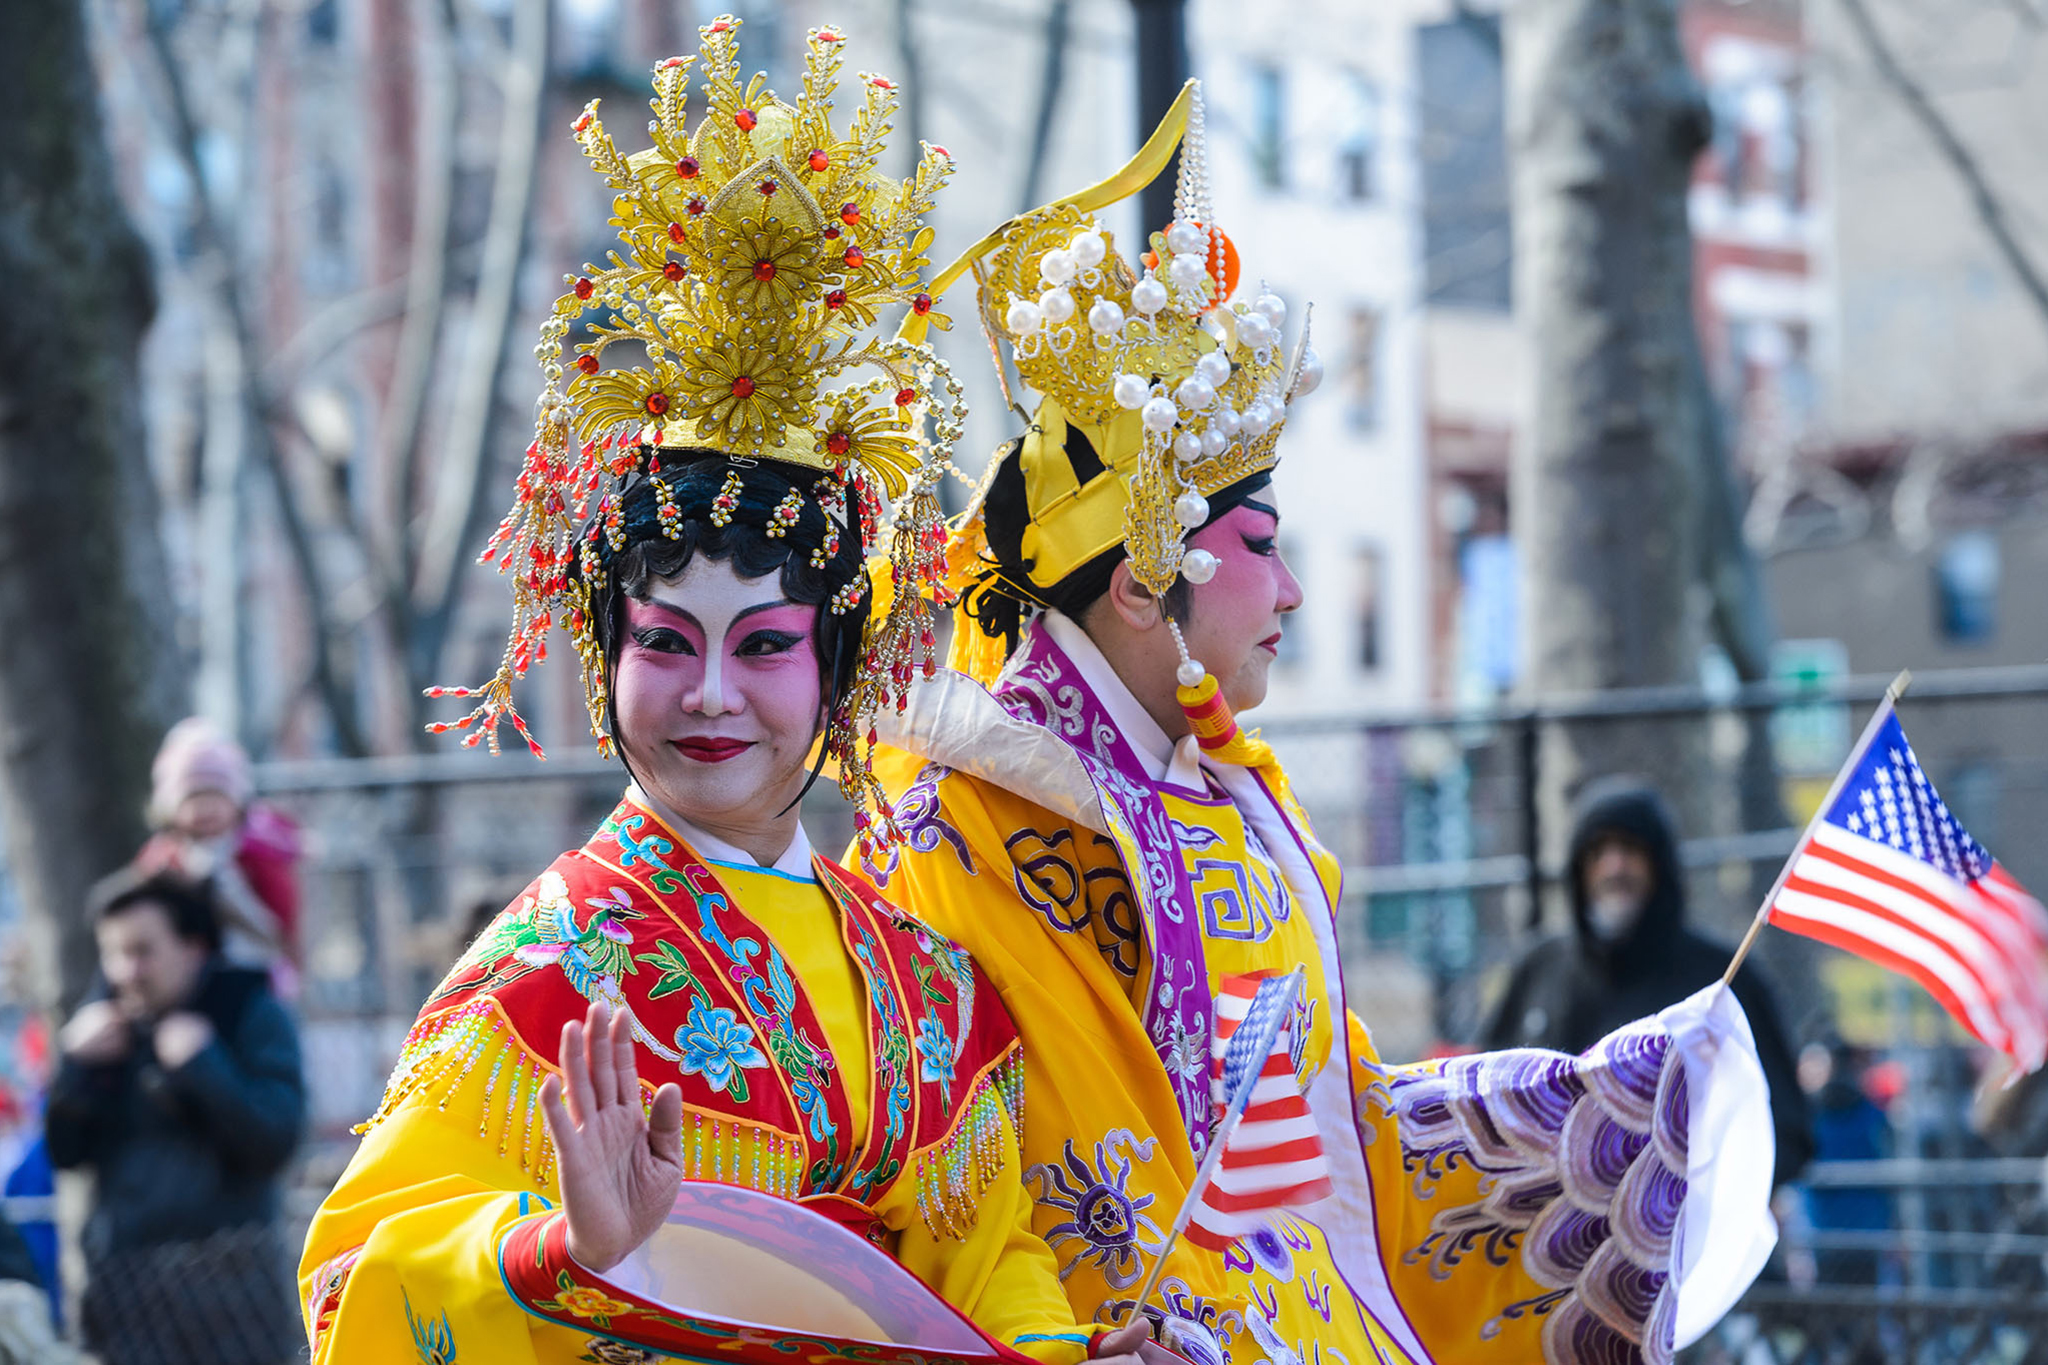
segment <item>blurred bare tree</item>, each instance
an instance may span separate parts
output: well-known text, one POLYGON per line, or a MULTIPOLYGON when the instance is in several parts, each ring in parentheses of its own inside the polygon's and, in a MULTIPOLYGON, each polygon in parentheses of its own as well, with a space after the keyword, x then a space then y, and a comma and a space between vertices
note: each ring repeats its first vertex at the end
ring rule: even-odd
POLYGON ((519 417, 499 396, 531 216, 549 55, 551 0, 384 0, 280 7, 255 0, 107 0, 102 16, 111 80, 134 76, 147 129, 144 176, 182 180, 181 219, 160 245, 168 283, 197 316, 196 483, 201 705, 264 750, 283 732, 352 755, 424 744, 422 687, 473 661, 448 658, 453 626, 487 491, 490 441, 514 441, 519 417), (345 21, 369 60, 318 60, 345 21), (262 691, 281 669, 301 674, 262 691))
MULTIPOLYGON (((1528 568, 1530 688, 1539 695, 1694 682, 1703 635, 1694 596, 1709 558, 1704 510, 1725 474, 1691 311, 1692 249, 1685 193, 1693 161, 1708 140, 1711 118, 1682 52, 1674 0, 1532 0, 1507 11, 1505 33, 1517 292, 1531 335, 1533 411, 1516 473, 1528 568)), ((1604 725, 1552 733, 1542 768, 1553 806, 1587 777, 1615 771, 1687 768, 1668 754, 1653 766, 1634 726, 1604 725)))
POLYGON ((155 306, 147 254, 116 193, 79 0, 0 8, 0 178, 0 284, 10 304, 0 315, 0 565, 0 748, 0 798, 4 798, 9 867, 25 906, 40 973, 67 1005, 78 999, 94 967, 94 949, 80 912, 90 882, 124 862, 141 843, 150 762, 157 740, 184 703, 154 490, 141 437, 138 348, 155 306))

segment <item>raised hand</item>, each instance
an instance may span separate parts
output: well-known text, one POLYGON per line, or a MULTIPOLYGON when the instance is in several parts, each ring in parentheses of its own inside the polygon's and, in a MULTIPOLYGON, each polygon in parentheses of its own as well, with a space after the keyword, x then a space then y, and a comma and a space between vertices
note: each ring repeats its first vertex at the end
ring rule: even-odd
POLYGON ((610 1271, 651 1236, 670 1212, 684 1171, 680 1140, 682 1101, 678 1085, 665 1083, 656 1093, 650 1115, 642 1112, 633 1040, 624 1015, 612 1016, 606 1005, 592 1002, 585 1022, 566 1022, 561 1036, 561 1076, 549 1075, 542 1084, 541 1101, 557 1151, 557 1167, 570 1254, 583 1266, 599 1275, 610 1271))

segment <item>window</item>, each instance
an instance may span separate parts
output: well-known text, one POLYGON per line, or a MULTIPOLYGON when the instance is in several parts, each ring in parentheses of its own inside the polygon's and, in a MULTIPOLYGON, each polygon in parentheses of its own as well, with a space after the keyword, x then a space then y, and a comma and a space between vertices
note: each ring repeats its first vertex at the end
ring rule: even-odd
POLYGON ((1346 320, 1342 377, 1344 410, 1348 424, 1356 431, 1370 431, 1377 426, 1379 414, 1378 366, 1381 312, 1368 304, 1351 307, 1346 320))
POLYGON ((1375 545, 1366 544, 1359 547, 1354 553, 1354 615, 1357 630, 1354 657, 1357 667, 1366 672, 1377 671, 1383 660, 1383 624, 1382 620, 1384 560, 1381 550, 1375 545))
POLYGON ((1380 134, 1380 114, 1378 93, 1371 81, 1354 72, 1350 78, 1350 124, 1339 149, 1338 182, 1340 196, 1348 202, 1363 202, 1374 198, 1374 183, 1380 134))
POLYGON ((1943 638, 1957 644, 1982 644, 1994 639, 1997 628, 1997 603, 2001 574, 2000 547, 1996 536, 1982 529, 1958 533, 1943 547, 1935 564, 1938 627, 1943 638))
POLYGON ((1283 73, 1277 67, 1262 65, 1253 68, 1252 75, 1252 154, 1256 179, 1261 186, 1271 189, 1284 189, 1286 182, 1285 147, 1285 89, 1283 73))
POLYGON ((1483 508, 1459 551, 1461 654, 1461 695, 1493 697, 1511 688, 1518 679, 1520 662, 1519 569, 1513 543, 1505 532, 1504 517, 1491 506, 1483 508))

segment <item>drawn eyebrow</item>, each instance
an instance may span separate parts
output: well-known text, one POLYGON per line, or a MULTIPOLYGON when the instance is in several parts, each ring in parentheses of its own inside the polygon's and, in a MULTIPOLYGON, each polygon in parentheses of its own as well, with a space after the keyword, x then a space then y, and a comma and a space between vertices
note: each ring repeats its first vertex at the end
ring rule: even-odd
MULTIPOLYGON (((681 619, 702 634, 706 633, 700 621, 688 610, 678 605, 651 596, 635 600, 664 613, 681 619)), ((752 605, 742 609, 733 619, 734 626, 753 615, 787 606, 799 605, 786 598, 779 598, 752 605)))

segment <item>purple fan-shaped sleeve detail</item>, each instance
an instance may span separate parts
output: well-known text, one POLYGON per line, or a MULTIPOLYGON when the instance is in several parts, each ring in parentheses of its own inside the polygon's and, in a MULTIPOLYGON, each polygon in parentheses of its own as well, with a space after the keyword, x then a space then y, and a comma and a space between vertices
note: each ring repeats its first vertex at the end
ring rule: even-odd
POLYGON ((1652 1135, 1661 1160, 1672 1170, 1686 1170, 1688 1161, 1689 1099, 1686 1068, 1681 1064, 1667 1067, 1657 1099, 1652 1135))
POLYGON ((1607 1217, 1588 1214, 1561 1200, 1553 1202, 1539 1214, 1526 1235, 1523 1248, 1523 1263, 1533 1279, 1548 1288, 1572 1287, 1592 1257, 1608 1240, 1610 1233, 1607 1217))
POLYGON ((1652 1150, 1639 1159, 1617 1189, 1613 1210, 1614 1235, 1634 1261, 1647 1266, 1661 1266, 1668 1263, 1671 1237, 1686 1190, 1685 1181, 1665 1167, 1652 1150))
POLYGON ((1578 1074, 1589 1092, 1622 1125, 1638 1133, 1649 1133, 1664 1060, 1669 1048, 1669 1036, 1653 1024, 1637 1024, 1611 1034, 1577 1060, 1578 1074))
POLYGON ((1578 1293, 1587 1308, 1616 1330, 1634 1339, 1640 1337, 1669 1276, 1663 1271, 1645 1268, 1632 1261, 1615 1241, 1607 1241, 1592 1253, 1578 1281, 1578 1293))
POLYGON ((1576 1106, 1564 1125, 1560 1143, 1560 1173, 1565 1192, 1576 1206, 1599 1213, 1608 1209, 1618 1185, 1649 1140, 1620 1126, 1596 1105, 1576 1106))
POLYGON ((1403 1252, 1408 1263, 1425 1262, 1436 1277, 1450 1279, 1470 1258, 1501 1265, 1518 1251, 1522 1268, 1544 1292, 1500 1306, 1480 1305, 1479 1340, 1492 1339, 1509 1320, 1542 1317, 1545 1365, 1670 1365, 1675 1288, 1670 1279, 1673 1236, 1685 1196, 1688 1102, 1683 1067, 1662 1027, 1648 1020, 1612 1034, 1578 1058, 1532 1048, 1487 1054, 1389 1073, 1393 1122, 1418 1198, 1436 1197, 1446 1176, 1468 1167, 1482 1175, 1476 1197, 1440 1206, 1421 1245, 1403 1252))
POLYGON ((1572 1365, 1638 1365, 1642 1358, 1636 1344, 1588 1312, 1575 1298, 1561 1306, 1546 1323, 1543 1339, 1546 1362, 1568 1362, 1572 1365))

